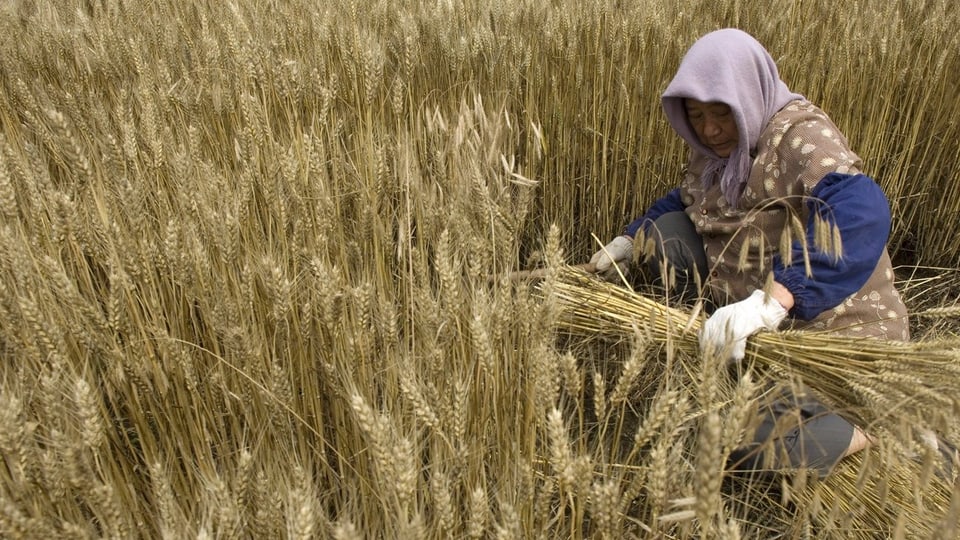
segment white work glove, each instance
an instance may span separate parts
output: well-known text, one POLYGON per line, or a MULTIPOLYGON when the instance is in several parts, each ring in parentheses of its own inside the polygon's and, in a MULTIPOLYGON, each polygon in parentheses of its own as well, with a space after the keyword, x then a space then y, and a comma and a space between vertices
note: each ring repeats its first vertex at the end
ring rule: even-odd
POLYGON ((722 351, 729 351, 728 360, 739 361, 744 358, 747 338, 761 329, 776 330, 779 325, 787 316, 787 311, 778 301, 761 290, 756 290, 746 299, 723 307, 715 311, 706 321, 699 336, 701 354, 716 354, 722 351))
POLYGON ((610 280, 615 280, 618 276, 615 266, 619 267, 621 273, 625 274, 633 253, 633 239, 627 235, 622 235, 615 238, 603 248, 595 253, 591 258, 590 263, 595 265, 596 273, 605 279, 610 280))

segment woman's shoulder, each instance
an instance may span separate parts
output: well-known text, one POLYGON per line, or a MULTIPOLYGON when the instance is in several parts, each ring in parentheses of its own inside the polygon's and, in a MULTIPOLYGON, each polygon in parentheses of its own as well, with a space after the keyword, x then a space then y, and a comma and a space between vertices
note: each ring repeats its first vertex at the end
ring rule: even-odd
POLYGON ((833 172, 853 173, 859 171, 862 163, 860 157, 850 149, 846 138, 823 110, 805 99, 790 102, 775 114, 762 134, 757 147, 757 162, 763 171, 767 172, 776 169, 784 176, 795 179, 809 189, 828 173, 833 172))
POLYGON ((773 120, 784 120, 788 119, 797 120, 804 120, 821 118, 828 118, 825 112, 819 107, 805 98, 800 98, 789 102, 773 115, 773 120))
POLYGON ((825 112, 813 103, 805 99, 799 99, 790 102, 775 113, 762 133, 760 139, 767 142, 771 147, 778 147, 785 143, 794 144, 798 141, 822 137, 838 138, 845 140, 843 135, 825 112))
POLYGON ((767 149, 775 150, 783 155, 796 153, 807 154, 811 147, 821 146, 832 151, 843 149, 849 150, 846 137, 823 110, 805 99, 799 99, 790 102, 774 115, 761 134, 757 146, 759 150, 767 149))

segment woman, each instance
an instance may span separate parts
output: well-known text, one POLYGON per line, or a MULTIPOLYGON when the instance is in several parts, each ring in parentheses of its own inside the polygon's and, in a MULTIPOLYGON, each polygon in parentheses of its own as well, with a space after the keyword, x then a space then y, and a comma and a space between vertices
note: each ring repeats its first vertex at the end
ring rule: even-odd
MULTIPOLYGON (((662 97, 662 106, 673 129, 689 144, 689 161, 681 185, 657 201, 619 236, 592 257, 599 274, 608 273, 631 260, 635 235, 653 236, 657 248, 653 269, 666 268, 685 291, 700 289, 706 300, 719 307, 707 320, 700 334, 701 352, 742 360, 747 337, 762 329, 790 328, 828 330, 848 335, 908 340, 907 310, 894 286, 894 275, 886 246, 890 225, 889 204, 875 181, 860 173, 861 162, 827 114, 785 85, 770 54, 752 36, 729 28, 706 34, 691 47, 662 97)), ((862 432, 802 391, 785 390, 762 406, 763 414, 754 442, 731 456, 738 466, 759 465, 761 458, 772 459, 776 468, 807 467, 827 473, 839 459, 865 447, 868 441, 862 432), (797 419, 783 432, 784 416, 797 419), (764 453, 764 443, 771 441, 773 451, 764 453)))

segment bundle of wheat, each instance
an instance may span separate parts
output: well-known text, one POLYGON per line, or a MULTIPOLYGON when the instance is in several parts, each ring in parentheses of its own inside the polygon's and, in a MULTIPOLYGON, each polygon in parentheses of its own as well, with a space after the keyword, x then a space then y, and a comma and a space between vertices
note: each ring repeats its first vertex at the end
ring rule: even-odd
MULTIPOLYGON (((789 331, 751 336, 742 368, 762 371, 775 378, 800 382, 818 393, 852 421, 879 436, 873 448, 841 462, 827 479, 810 478, 803 472, 784 476, 773 499, 768 492, 769 484, 745 483, 732 490, 731 515, 738 504, 781 525, 773 528, 801 537, 815 530, 818 537, 925 537, 955 530, 957 514, 948 464, 943 463, 944 456, 922 443, 922 432, 936 431, 949 438, 957 432, 954 416, 960 405, 960 352, 954 339, 926 340, 908 343, 858 339, 828 333, 789 331), (789 501, 792 517, 783 517, 783 501, 789 501)), ((616 340, 635 334, 642 327, 645 335, 664 344, 695 364, 686 368, 695 379, 699 355, 697 335, 704 316, 698 309, 688 311, 664 304, 624 286, 603 282, 575 267, 563 267, 547 274, 554 280, 543 287, 558 302, 561 331, 591 339, 606 337, 616 340)), ((941 316, 950 310, 936 309, 924 311, 925 316, 941 316)), ((703 359, 699 367, 719 365, 712 359, 703 359)), ((741 517, 743 523, 757 523, 757 516, 741 517)))
MULTIPOLYGON (((749 339, 745 362, 785 379, 798 380, 818 393, 852 421, 869 429, 900 432, 905 425, 949 434, 960 409, 960 347, 957 341, 946 339, 911 342, 897 342, 873 339, 858 339, 826 332, 783 331, 757 334, 749 339)), ((652 327, 654 339, 672 342, 675 347, 696 354, 698 331, 703 317, 698 309, 689 312, 669 306, 624 287, 600 281, 575 269, 561 268, 551 288, 561 308, 561 326, 570 332, 609 335, 632 333, 636 326, 652 327)))

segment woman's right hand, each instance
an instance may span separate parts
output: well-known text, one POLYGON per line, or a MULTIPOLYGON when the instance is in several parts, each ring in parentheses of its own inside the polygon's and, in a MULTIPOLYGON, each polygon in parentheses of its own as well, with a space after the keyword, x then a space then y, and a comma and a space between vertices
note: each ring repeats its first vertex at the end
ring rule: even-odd
POLYGON ((626 274, 627 267, 632 257, 633 251, 633 239, 627 235, 622 235, 615 238, 592 256, 590 263, 595 265, 596 273, 604 279, 610 281, 618 280, 619 274, 626 274))

